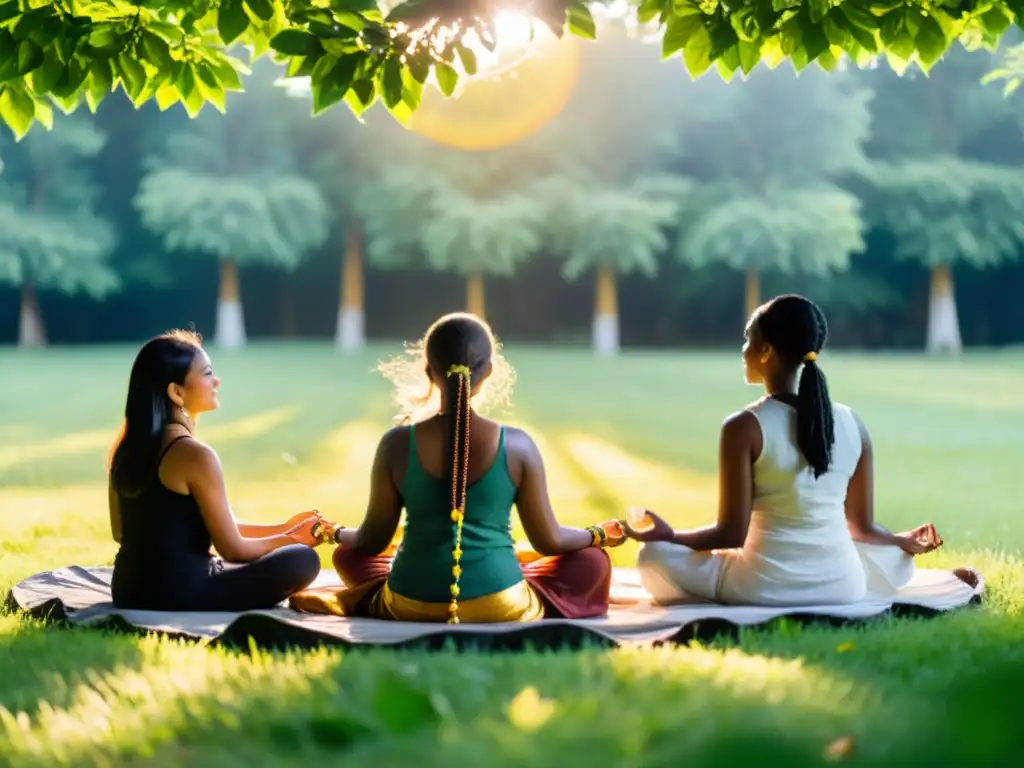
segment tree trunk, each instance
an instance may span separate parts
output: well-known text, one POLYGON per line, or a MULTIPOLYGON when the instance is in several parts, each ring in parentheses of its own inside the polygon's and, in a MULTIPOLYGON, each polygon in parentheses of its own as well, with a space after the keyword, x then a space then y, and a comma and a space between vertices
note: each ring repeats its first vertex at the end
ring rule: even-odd
POLYGON ((362 238, 360 227, 354 224, 349 227, 342 266, 342 276, 340 290, 340 302, 337 320, 335 343, 338 348, 347 351, 361 349, 365 343, 364 284, 363 275, 362 238))
POLYGON ((220 281, 216 323, 215 340, 218 347, 226 349, 242 348, 246 345, 246 337, 243 311, 239 293, 238 270, 236 262, 230 258, 222 258, 220 262, 220 281))
POLYGON ((746 314, 747 320, 761 304, 760 293, 760 282, 758 270, 750 269, 746 273, 745 298, 746 314))
POLYGON ((927 336, 927 351, 931 353, 942 352, 957 354, 962 353, 962 346, 954 288, 951 272, 948 266, 937 266, 932 269, 927 336))
POLYGON ((19 337, 18 346, 24 348, 33 348, 47 346, 47 340, 44 327, 38 305, 35 287, 30 281, 22 284, 19 326, 19 337))
POLYGON ((599 356, 616 356, 620 350, 617 296, 615 275, 611 267, 603 266, 598 268, 595 295, 595 309, 592 333, 593 352, 599 356))
POLYGON ((482 319, 485 317, 485 303, 484 282, 482 274, 478 271, 470 274, 467 278, 467 308, 469 313, 473 314, 482 319))

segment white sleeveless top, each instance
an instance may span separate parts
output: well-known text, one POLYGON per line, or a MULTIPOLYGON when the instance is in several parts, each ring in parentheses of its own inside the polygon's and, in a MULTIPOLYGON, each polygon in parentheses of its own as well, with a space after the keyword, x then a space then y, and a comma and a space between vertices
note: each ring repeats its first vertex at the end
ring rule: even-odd
POLYGON ((833 404, 835 442, 829 471, 816 479, 796 443, 796 409, 778 400, 769 397, 747 408, 759 422, 764 440, 761 454, 753 466, 754 487, 751 521, 744 546, 727 559, 718 581, 718 593, 723 602, 771 605, 830 604, 855 602, 864 598, 867 588, 864 566, 848 530, 845 515, 845 502, 848 484, 860 458, 862 445, 858 426, 851 410, 845 405, 833 404))

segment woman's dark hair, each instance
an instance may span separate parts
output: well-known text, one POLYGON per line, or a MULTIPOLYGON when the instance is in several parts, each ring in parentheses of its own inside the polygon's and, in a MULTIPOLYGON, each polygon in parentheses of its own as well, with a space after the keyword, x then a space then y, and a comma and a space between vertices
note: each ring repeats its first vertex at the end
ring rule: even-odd
POLYGON ((445 429, 449 448, 446 461, 450 491, 450 512, 453 525, 453 578, 449 611, 449 622, 458 623, 458 604, 462 529, 465 512, 468 482, 472 409, 471 404, 473 386, 487 375, 494 351, 494 340, 490 328, 474 315, 459 313, 440 318, 428 331, 424 340, 424 347, 427 364, 435 376, 445 376, 445 429))
POLYGON ((758 309, 751 318, 750 325, 756 325, 762 340, 772 346, 783 364, 794 370, 803 364, 798 387, 797 418, 797 445, 818 479, 830 468, 834 440, 834 417, 826 379, 817 362, 817 355, 825 346, 828 335, 827 323, 823 312, 815 303, 802 296, 789 294, 776 297, 758 309))
POLYGON ((120 496, 133 497, 142 492, 152 480, 156 471, 164 430, 170 420, 174 406, 168 395, 168 386, 172 383, 183 384, 201 346, 201 337, 194 332, 177 330, 165 333, 150 340, 139 351, 131 369, 122 430, 113 450, 110 462, 110 477, 114 489, 120 496))

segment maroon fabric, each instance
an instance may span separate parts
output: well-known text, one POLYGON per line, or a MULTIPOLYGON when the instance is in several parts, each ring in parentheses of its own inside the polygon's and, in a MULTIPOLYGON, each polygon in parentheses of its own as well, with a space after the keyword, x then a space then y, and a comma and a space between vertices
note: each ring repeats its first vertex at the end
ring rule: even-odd
POLYGON ((593 618, 605 615, 608 611, 612 576, 612 565, 608 553, 602 549, 588 548, 563 555, 546 557, 522 565, 524 576, 528 582, 542 598, 545 604, 545 617, 575 619, 593 618))
MULTIPOLYGON (((523 576, 541 599, 545 608, 545 618, 583 619, 604 616, 608 610, 612 575, 611 559, 603 549, 589 548, 559 556, 542 557, 522 564, 523 576)), ((393 556, 366 556, 344 546, 338 546, 333 555, 334 568, 347 588, 339 597, 347 616, 367 616, 372 599, 384 585, 394 560, 393 556)))

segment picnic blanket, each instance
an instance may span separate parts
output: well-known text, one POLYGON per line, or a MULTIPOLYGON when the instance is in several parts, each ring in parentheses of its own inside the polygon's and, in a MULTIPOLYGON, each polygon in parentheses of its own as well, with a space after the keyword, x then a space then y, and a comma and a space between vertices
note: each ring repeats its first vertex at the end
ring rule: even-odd
MULTIPOLYGON (((469 624, 456 625, 386 621, 297 612, 285 606, 239 613, 215 612, 166 612, 118 609, 111 603, 111 568, 71 566, 32 575, 13 587, 8 596, 9 607, 32 615, 73 625, 127 629, 240 647, 252 642, 261 647, 336 645, 349 646, 416 646, 440 647, 449 642, 498 648, 576 646, 590 642, 606 646, 672 643, 762 625, 782 617, 800 621, 850 622, 897 614, 934 615, 980 602, 984 589, 983 579, 973 588, 948 571, 919 569, 910 583, 893 598, 870 597, 856 604, 786 607, 729 606, 695 600, 671 605, 656 605, 641 587, 635 568, 614 568, 611 607, 606 617, 583 620, 546 620, 529 623, 469 624)), ((334 571, 324 571, 313 587, 341 586, 334 571)))

